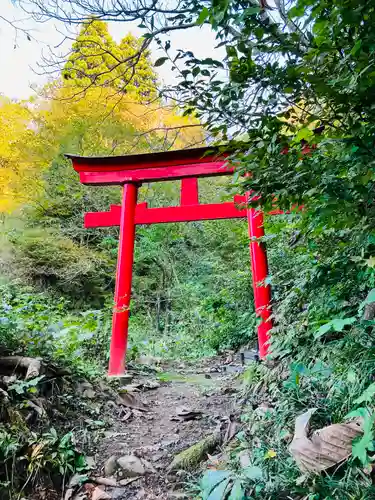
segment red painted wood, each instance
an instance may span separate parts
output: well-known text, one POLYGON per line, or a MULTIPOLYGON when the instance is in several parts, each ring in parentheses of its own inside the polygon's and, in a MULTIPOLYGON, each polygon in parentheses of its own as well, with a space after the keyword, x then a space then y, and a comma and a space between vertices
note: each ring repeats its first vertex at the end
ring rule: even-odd
POLYGON ((180 205, 195 205, 199 204, 198 182, 198 178, 185 178, 181 180, 180 203, 180 205))
POLYGON ((101 157, 89 157, 67 154, 65 156, 72 160, 74 169, 78 172, 90 172, 124 170, 143 169, 161 167, 168 169, 172 166, 212 162, 220 162, 225 163, 228 153, 222 152, 219 148, 211 147, 205 147, 182 150, 175 150, 164 152, 117 156, 101 157))
MULTIPOLYGON (((254 296, 255 310, 256 314, 261 320, 258 329, 258 341, 259 355, 261 359, 265 358, 269 352, 270 331, 272 327, 271 312, 271 290, 269 285, 264 283, 268 275, 268 266, 266 250, 263 242, 256 240, 264 236, 264 219, 263 212, 250 207, 247 211, 248 223, 248 228, 250 240, 250 251, 254 296)), ((247 193, 248 200, 253 194, 247 193)))
MULTIPOLYGON (((125 361, 134 249, 135 225, 186 221, 247 217, 250 240, 250 250, 256 315, 262 320, 258 328, 259 352, 262 359, 268 354, 270 333, 272 327, 270 286, 264 282, 268 274, 267 258, 264 244, 256 240, 264 235, 263 212, 252 208, 247 208, 248 201, 259 198, 253 193, 247 193, 246 197, 236 196, 233 202, 218 204, 199 204, 197 177, 229 175, 235 171, 226 165, 226 154, 219 154, 206 147, 193 150, 103 158, 87 158, 68 155, 72 160, 74 168, 80 175, 81 183, 91 185, 125 185, 122 206, 112 205, 109 212, 89 213, 85 215, 85 227, 120 226, 120 235, 112 335, 109 372, 110 375, 121 375, 125 369, 125 361), (148 208, 146 203, 136 204, 137 186, 141 182, 181 179, 181 207, 148 208)), ((282 211, 275 209, 270 212, 271 215, 282 214, 282 211)), ((288 153, 287 147, 281 153, 288 153)))
MULTIPOLYGON (((145 224, 198 221, 203 220, 229 219, 234 218, 244 218, 248 215, 245 208, 239 209, 237 204, 230 202, 219 204, 208 204, 186 205, 175 207, 151 208, 147 208, 147 203, 143 203, 136 206, 135 221, 136 225, 145 224)), ((85 228, 117 226, 120 225, 121 205, 112 205, 109 212, 100 212, 86 213, 84 219, 85 228)))
POLYGON ((135 232, 135 213, 137 197, 137 186, 134 184, 126 184, 123 188, 123 196, 121 209, 120 232, 117 267, 113 315, 112 334, 110 349, 110 355, 108 376, 118 376, 123 374, 125 370, 125 361, 127 345, 129 314, 129 310, 131 295, 132 273, 134 252, 135 232))
POLYGON ((233 168, 228 168, 225 162, 221 161, 217 162, 210 162, 182 165, 171 166, 167 168, 163 167, 149 168, 140 169, 136 168, 132 169, 89 171, 80 171, 80 182, 87 185, 110 185, 123 184, 129 182, 152 182, 168 180, 182 179, 186 177, 197 177, 230 175, 234 172, 233 168))
POLYGON ((246 217, 246 210, 238 210, 234 203, 228 202, 229 203, 215 204, 207 204, 189 205, 177 207, 155 208, 138 208, 136 215, 136 224, 170 223, 171 222, 183 222, 205 220, 225 219, 246 217))
POLYGON ((106 212, 86 212, 84 215, 84 228, 103 227, 120 226, 121 214, 121 205, 110 205, 110 210, 106 212))

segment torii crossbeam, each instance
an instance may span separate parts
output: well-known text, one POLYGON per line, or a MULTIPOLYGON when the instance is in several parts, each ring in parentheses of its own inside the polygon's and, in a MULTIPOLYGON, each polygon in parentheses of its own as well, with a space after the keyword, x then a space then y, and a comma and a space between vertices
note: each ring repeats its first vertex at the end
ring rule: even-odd
MULTIPOLYGON (((260 320, 258 327, 258 342, 260 359, 267 355, 271 327, 271 296, 270 287, 265 280, 268 274, 267 257, 264 244, 258 239, 264 237, 263 212, 247 206, 252 195, 248 193, 244 196, 235 196, 233 202, 203 204, 199 203, 198 178, 203 177, 230 175, 234 170, 226 160, 227 155, 211 148, 197 148, 193 149, 146 154, 105 157, 85 157, 73 155, 65 155, 72 160, 74 169, 79 173, 81 183, 88 185, 123 185, 122 205, 111 205, 109 212, 85 213, 84 223, 86 228, 95 227, 120 226, 120 231, 113 316, 112 334, 108 375, 119 376, 124 373, 127 344, 135 234, 135 225, 146 224, 239 218, 247 218, 250 241, 251 268, 253 281, 255 311, 260 320), (159 182, 169 180, 181 180, 180 206, 148 208, 147 203, 137 203, 137 193, 141 183, 159 182)), ((278 214, 283 212, 276 210, 270 214, 278 214)))

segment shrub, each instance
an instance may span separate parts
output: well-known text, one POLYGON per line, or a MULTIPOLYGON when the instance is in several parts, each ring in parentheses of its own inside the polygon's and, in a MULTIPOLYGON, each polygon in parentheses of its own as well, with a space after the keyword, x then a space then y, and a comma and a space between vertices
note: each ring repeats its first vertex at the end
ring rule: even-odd
POLYGON ((103 252, 92 250, 82 245, 75 243, 70 239, 60 235, 57 231, 44 229, 28 229, 21 233, 15 232, 9 236, 14 246, 15 253, 14 257, 15 273, 27 282, 36 284, 43 288, 51 288, 63 295, 69 296, 79 303, 86 303, 90 301, 97 304, 103 304, 105 296, 110 292, 113 284, 113 277, 114 269, 112 260, 103 252))

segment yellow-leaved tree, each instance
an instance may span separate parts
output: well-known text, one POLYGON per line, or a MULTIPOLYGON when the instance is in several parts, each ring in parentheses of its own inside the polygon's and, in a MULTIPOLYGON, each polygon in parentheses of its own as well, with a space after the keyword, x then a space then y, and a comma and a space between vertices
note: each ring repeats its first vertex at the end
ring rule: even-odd
POLYGON ((37 174, 47 165, 47 159, 43 152, 38 134, 37 125, 31 103, 15 103, 1 96, 0 101, 0 213, 9 212, 35 198, 35 194, 40 188, 40 181, 37 174))

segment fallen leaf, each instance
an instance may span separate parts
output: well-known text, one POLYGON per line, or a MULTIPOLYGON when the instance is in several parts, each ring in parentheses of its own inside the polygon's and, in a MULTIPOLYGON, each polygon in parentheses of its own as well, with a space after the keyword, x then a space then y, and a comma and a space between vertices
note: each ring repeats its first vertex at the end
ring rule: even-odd
POLYGON ((103 490, 99 487, 97 487, 93 490, 91 500, 109 500, 111 499, 111 495, 110 495, 103 490))
POLYGON ((142 387, 142 384, 133 383, 126 386, 126 387, 119 390, 120 395, 125 394, 129 392, 140 392, 142 387))
POLYGON ((68 488, 65 493, 64 498, 64 500, 71 500, 71 499, 73 495, 74 489, 72 488, 68 488))
POLYGON ((310 419, 316 409, 314 408, 297 417, 295 423, 295 431, 293 439, 289 449, 301 471, 307 473, 319 473, 347 459, 352 453, 352 441, 363 433, 362 427, 363 419, 359 417, 347 423, 334 424, 323 428, 314 432, 310 440, 307 436, 307 432, 310 419))
POLYGON ((115 487, 117 486, 117 482, 116 479, 112 478, 100 477, 92 477, 91 480, 95 482, 97 484, 106 486, 115 487))
POLYGON ((36 359, 31 359, 29 364, 25 378, 25 380, 28 380, 39 376, 40 375, 41 367, 41 359, 39 358, 34 358, 36 359))
POLYGON ((141 411, 149 411, 146 405, 141 400, 141 399, 134 394, 132 393, 125 393, 125 392, 119 395, 118 404, 131 408, 141 411))
POLYGON ((46 443, 45 442, 41 442, 33 447, 31 455, 31 458, 34 458, 39 455, 40 452, 44 447, 46 443))
POLYGON ((208 465, 207 463, 208 468, 218 468, 220 464, 220 460, 219 459, 220 455, 216 455, 214 456, 207 453, 208 461, 208 465))
POLYGON ((130 484, 135 481, 139 480, 142 477, 138 476, 140 477, 136 477, 128 479, 123 479, 119 481, 119 484, 122 486, 126 486, 130 484))
POLYGON ((223 443, 225 444, 232 440, 236 434, 237 432, 237 426, 236 422, 230 420, 228 423, 228 425, 224 436, 223 443))

